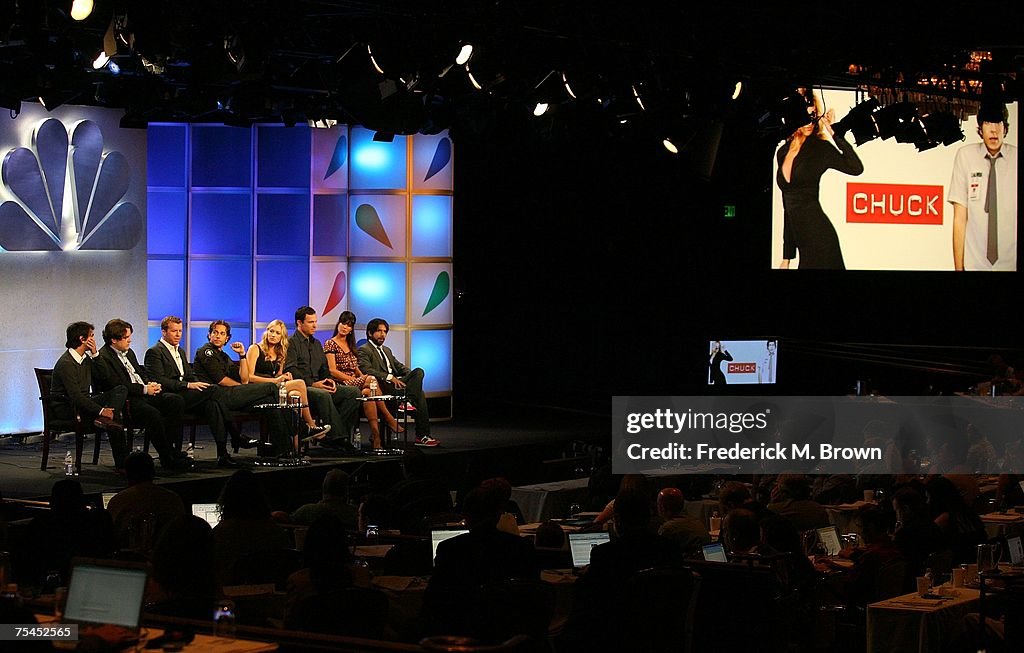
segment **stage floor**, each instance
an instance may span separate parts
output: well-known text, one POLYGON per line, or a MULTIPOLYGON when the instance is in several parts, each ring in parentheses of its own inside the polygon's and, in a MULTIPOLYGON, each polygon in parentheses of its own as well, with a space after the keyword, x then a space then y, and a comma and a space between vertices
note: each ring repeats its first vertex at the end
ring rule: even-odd
MULTIPOLYGON (((432 424, 433 436, 441 440, 442 446, 434 448, 421 448, 434 462, 443 467, 453 489, 459 486, 462 469, 496 469, 515 484, 549 480, 565 474, 558 457, 582 451, 582 444, 608 447, 611 420, 607 416, 563 411, 541 407, 496 406, 463 411, 452 420, 432 424)), ((23 444, 19 437, 0 437, 0 492, 4 498, 47 499, 54 482, 63 478, 63 462, 66 451, 75 449, 73 435, 51 444, 48 470, 40 471, 41 443, 23 444)), ((287 477, 302 482, 303 491, 307 493, 310 482, 317 488, 327 467, 341 467, 351 472, 371 466, 395 465, 400 456, 339 456, 332 450, 313 448, 310 455, 310 464, 296 468, 273 468, 252 466, 256 458, 255 450, 241 450, 234 458, 258 473, 276 475, 274 486, 288 485, 287 477)), ((197 432, 196 468, 188 473, 162 474, 157 463, 157 483, 166 484, 183 495, 209 501, 233 470, 216 468, 216 445, 204 427, 197 432)), ((87 495, 96 495, 102 492, 124 487, 124 479, 114 473, 108 443, 102 442, 99 465, 91 465, 93 441, 84 443, 82 471, 78 479, 87 495)), ((361 426, 364 440, 369 436, 365 422, 361 426)), ((141 446, 142 438, 136 437, 135 444, 141 446)))

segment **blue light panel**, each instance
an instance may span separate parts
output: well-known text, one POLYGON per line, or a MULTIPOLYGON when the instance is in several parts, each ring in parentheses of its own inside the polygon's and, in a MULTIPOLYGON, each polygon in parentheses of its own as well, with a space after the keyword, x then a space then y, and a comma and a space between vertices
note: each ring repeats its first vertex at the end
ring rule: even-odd
POLYGON ((452 257, 452 196, 417 195, 412 198, 412 257, 452 257))
POLYGON ((258 173, 258 186, 264 187, 310 188, 310 165, 311 145, 310 130, 307 125, 297 125, 293 127, 262 125, 257 128, 258 173))
POLYGON ((396 136, 392 143, 376 142, 372 140, 374 131, 361 128, 353 128, 351 134, 350 189, 394 189, 403 190, 407 187, 406 176, 407 161, 405 136, 396 136))
POLYGON ((257 255, 276 255, 309 256, 309 196, 305 194, 276 194, 260 193, 257 200, 257 255))
POLYGON ((238 261, 194 260, 191 264, 190 290, 191 294, 191 319, 206 321, 222 319, 232 322, 247 322, 250 314, 252 289, 251 272, 251 262, 247 260, 238 261))
POLYGON ((251 129, 212 125, 192 125, 192 187, 227 187, 246 188, 251 186, 251 129))
POLYGON ((404 324, 406 320, 406 266, 402 263, 349 263, 349 309, 356 314, 360 323, 364 323, 373 317, 382 317, 392 324, 404 324))
POLYGON ((228 255, 252 255, 251 223, 251 194, 247 192, 243 193, 207 192, 192 192, 191 254, 228 255))
POLYGON ((147 288, 148 320, 159 320, 168 315, 175 315, 184 318, 185 312, 185 262, 181 260, 148 260, 147 265, 147 288))
POLYGON ((149 255, 186 255, 187 194, 186 190, 155 190, 149 189, 147 200, 147 249, 149 255))
POLYGON ((184 188, 187 184, 186 164, 187 160, 186 145, 186 125, 177 124, 173 125, 150 124, 147 129, 147 185, 152 186, 179 187, 184 188))
POLYGON ((346 195, 315 195, 313 199, 313 235, 312 252, 314 256, 347 256, 347 246, 346 195))
POLYGON ((424 392, 450 392, 452 388, 452 332, 448 330, 411 331, 411 353, 409 366, 413 368, 419 367, 425 369, 424 388, 424 392))
POLYGON ((257 289, 256 322, 269 322, 275 319, 280 319, 290 326, 294 321, 294 311, 307 303, 309 292, 309 266, 307 261, 258 261, 257 265, 257 289))

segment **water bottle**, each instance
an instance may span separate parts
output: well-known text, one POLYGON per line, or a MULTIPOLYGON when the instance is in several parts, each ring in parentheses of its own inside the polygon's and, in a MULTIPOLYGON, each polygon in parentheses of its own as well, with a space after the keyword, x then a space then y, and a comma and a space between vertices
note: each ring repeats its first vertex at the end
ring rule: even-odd
POLYGON ((930 590, 934 585, 934 576, 931 568, 927 568, 923 578, 927 579, 927 588, 930 590))
POLYGON ((354 431, 352 438, 352 444, 354 448, 359 452, 362 448, 362 440, 361 433, 358 427, 354 431))
POLYGON ((370 381, 370 396, 377 396, 379 393, 379 386, 376 377, 371 376, 370 381))
POLYGON ((722 520, 718 511, 716 509, 710 519, 710 532, 717 532, 721 530, 721 524, 722 520))
POLYGON ((285 382, 281 382, 279 385, 279 405, 287 405, 288 401, 288 394, 285 382))
POLYGON ((70 478, 76 475, 76 471, 73 457, 71 452, 67 450, 64 462, 64 472, 66 478, 70 478))

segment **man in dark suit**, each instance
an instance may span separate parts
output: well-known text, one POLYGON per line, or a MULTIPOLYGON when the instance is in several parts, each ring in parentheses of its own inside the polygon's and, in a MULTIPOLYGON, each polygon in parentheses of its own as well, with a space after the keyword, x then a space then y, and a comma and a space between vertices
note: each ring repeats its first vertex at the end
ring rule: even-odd
POLYGON ((159 456, 163 469, 186 469, 191 467, 187 456, 173 450, 169 443, 169 435, 181 432, 184 401, 180 396, 171 393, 163 394, 161 385, 138 361, 135 354, 130 348, 133 330, 132 324, 120 319, 113 319, 108 322, 102 333, 105 343, 93 362, 95 382, 99 390, 121 386, 128 388, 128 404, 133 422, 145 429, 159 456))
POLYGON ((123 386, 112 387, 104 393, 92 394, 92 360, 97 354, 93 325, 86 322, 74 322, 66 328, 66 351, 55 364, 51 384, 51 392, 54 396, 54 411, 57 416, 64 419, 71 419, 76 409, 85 417, 94 420, 94 425, 107 431, 116 469, 121 469, 128 452, 123 427, 118 421, 129 391, 123 386))
MULTIPOLYGON (((199 379, 217 386, 219 400, 227 410, 247 410, 259 404, 277 404, 279 399, 277 386, 272 383, 242 384, 240 366, 245 363, 245 349, 241 342, 232 342, 230 348, 240 357, 238 362, 232 361, 223 348, 231 336, 230 326, 226 321, 216 320, 210 324, 208 332, 208 342, 197 350, 194 360, 196 374, 199 379)), ((272 438, 281 450, 288 449, 291 432, 281 411, 273 410, 267 417, 272 438)), ((230 466, 225 462, 222 466, 230 466)))
POLYGON ((317 315, 315 310, 308 306, 298 308, 295 314, 296 329, 290 337, 287 358, 284 371, 292 374, 293 379, 302 379, 306 384, 311 408, 324 422, 332 424, 331 435, 338 434, 331 442, 332 446, 342 446, 340 439, 345 437, 345 443, 357 424, 360 406, 356 398, 360 396, 359 389, 349 386, 336 384, 331 376, 322 344, 315 336, 317 325, 317 315))
POLYGON ((426 399, 423 392, 424 371, 420 368, 411 369, 396 359, 391 349, 384 344, 389 331, 389 324, 383 318, 374 318, 367 324, 366 331, 368 342, 361 346, 358 351, 359 368, 365 374, 376 376, 385 394, 392 394, 399 390, 404 390, 407 399, 414 406, 415 414, 416 445, 426 447, 438 446, 440 442, 430 436, 430 422, 426 399))
POLYGON ((504 498, 496 488, 477 487, 465 496, 462 510, 469 532, 444 540, 438 544, 434 564, 434 569, 424 594, 422 616, 428 632, 466 634, 466 615, 472 612, 477 588, 499 585, 511 579, 538 580, 540 573, 532 540, 498 530, 497 526, 504 506, 504 498))
MULTIPOLYGON (((146 352, 145 363, 148 370, 161 385, 164 392, 172 392, 182 396, 186 413, 200 415, 209 426, 219 452, 226 451, 227 416, 228 410, 219 400, 216 386, 198 379, 189 363, 185 351, 179 346, 183 333, 183 324, 181 318, 169 315, 161 321, 161 339, 146 352)), ((239 435, 232 433, 235 446, 251 446, 255 443, 247 438, 242 441, 239 435)), ((181 449, 181 432, 172 435, 176 438, 175 447, 181 449)))

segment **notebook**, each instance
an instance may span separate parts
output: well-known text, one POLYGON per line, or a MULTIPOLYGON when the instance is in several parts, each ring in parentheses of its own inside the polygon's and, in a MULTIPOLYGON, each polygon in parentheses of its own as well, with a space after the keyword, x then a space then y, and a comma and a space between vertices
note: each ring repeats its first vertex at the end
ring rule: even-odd
POLYGON ((728 560, 723 543, 713 543, 711 544, 702 545, 702 553, 705 561, 714 562, 728 562, 728 560))
POLYGON ((602 532, 584 533, 568 533, 569 545, 574 569, 580 569, 590 564, 590 557, 592 548, 609 541, 609 532, 600 531, 602 532))
POLYGON ((1022 542, 1021 537, 1017 536, 1018 537, 1007 538, 1007 549, 1011 565, 1018 566, 1024 564, 1024 547, 1022 547, 1022 542))
POLYGON ((453 529, 435 529, 431 531, 431 542, 432 552, 431 557, 432 565, 436 558, 438 545, 445 540, 462 534, 469 533, 468 529, 462 528, 457 528, 453 529))
POLYGON ((216 503, 194 503, 192 506, 192 512, 193 516, 199 517, 205 520, 211 527, 215 527, 219 524, 221 517, 220 506, 216 503))
POLYGON ((825 549, 826 554, 830 557, 838 555, 842 547, 841 546, 836 527, 830 526, 831 527, 820 528, 816 529, 819 541, 821 542, 825 549))
POLYGON ((134 632, 138 632, 141 611, 147 583, 147 567, 143 564, 118 561, 77 558, 72 561, 72 568, 64 616, 64 622, 85 625, 111 625, 120 626, 134 632))

